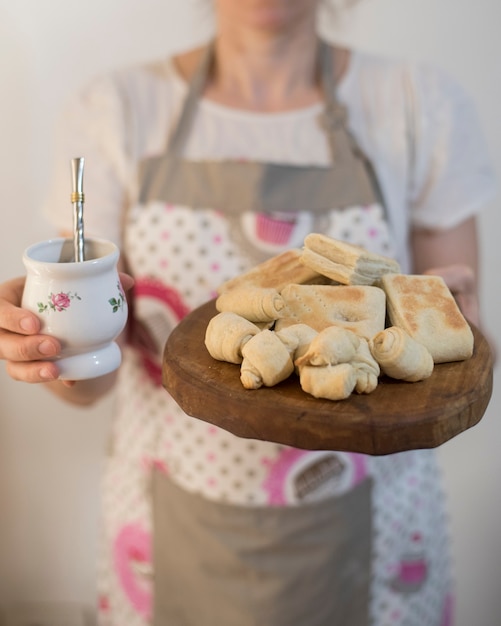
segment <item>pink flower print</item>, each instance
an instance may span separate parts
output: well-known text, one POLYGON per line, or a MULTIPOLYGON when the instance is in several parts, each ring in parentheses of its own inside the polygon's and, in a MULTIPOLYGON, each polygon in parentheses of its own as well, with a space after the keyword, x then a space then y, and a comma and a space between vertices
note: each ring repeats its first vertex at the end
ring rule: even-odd
POLYGON ((71 302, 68 294, 61 292, 58 294, 51 294, 51 301, 54 307, 57 311, 61 311, 69 307, 71 302))
POLYGON ((151 567, 151 536, 137 524, 128 524, 121 528, 115 540, 114 547, 114 562, 119 581, 126 596, 136 612, 146 619, 150 618, 152 601, 151 580, 148 574, 151 567))
POLYGON ((69 308, 73 299, 81 300, 77 293, 73 293, 71 292, 60 292, 56 294, 50 293, 48 297, 48 305, 41 302, 37 303, 39 313, 46 313, 49 309, 56 312, 63 312, 69 308))

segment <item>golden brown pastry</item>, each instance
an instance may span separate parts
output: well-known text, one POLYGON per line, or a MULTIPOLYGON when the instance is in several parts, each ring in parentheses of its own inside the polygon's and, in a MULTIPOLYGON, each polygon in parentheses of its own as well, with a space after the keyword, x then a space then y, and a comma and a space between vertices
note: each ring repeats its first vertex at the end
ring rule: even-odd
POLYGON ((229 280, 220 285, 218 289, 218 294, 237 288, 249 288, 253 287, 268 288, 274 288, 279 291, 288 284, 293 282, 301 284, 324 283, 331 282, 327 278, 303 264, 300 259, 302 254, 301 250, 293 248, 285 251, 252 268, 252 269, 229 280))
POLYGON ((387 297, 387 312, 391 325, 400 327, 414 339, 426 347, 431 354, 435 363, 464 360, 473 355, 474 338, 470 327, 460 310, 445 282, 441 277, 428 275, 389 274, 381 278, 381 286, 387 297))
POLYGON ((279 330, 293 323, 305 323, 320 332, 325 328, 334 325, 342 327, 368 339, 384 328, 386 312, 386 297, 382 289, 372 286, 318 285, 306 285, 290 284, 280 292, 286 304, 284 316, 277 321, 275 329, 279 330))
POLYGON ((393 326, 386 329, 375 335, 369 344, 372 354, 379 364, 382 370, 386 375, 396 379, 411 382, 416 382, 427 378, 433 373, 434 365, 432 356, 426 347, 413 339, 401 328, 393 326))
POLYGON ((264 330, 254 336, 246 342, 242 349, 243 359, 241 365, 240 378, 244 387, 248 389, 256 389, 262 386, 273 386, 289 377, 295 371, 290 352, 274 331, 264 330))
POLYGON ((341 363, 349 362, 354 358, 361 339, 353 332, 337 326, 329 326, 321 331, 314 337, 305 353, 300 357, 296 357, 295 361, 295 365, 300 368, 304 365, 322 366, 325 365, 335 365, 341 363))
POLYGON ((304 264, 319 273, 337 282, 347 285, 372 285, 383 275, 387 273, 400 273, 400 267, 398 262, 390 258, 370 252, 361 247, 331 238, 323 234, 311 233, 305 238, 303 253, 301 259, 304 264))
POLYGON ((360 338, 360 342, 355 355, 351 361, 351 365, 355 368, 357 375, 357 380, 355 388, 355 392, 368 394, 375 390, 377 386, 380 373, 380 366, 371 353, 369 346, 369 342, 364 338, 360 338))
MULTIPOLYGON (((319 333, 306 324, 298 323, 299 324, 294 324, 276 332, 276 333, 289 352, 294 363, 303 356, 308 349, 312 341, 319 333)), ((295 365, 295 370, 297 373, 297 368, 295 365)))
POLYGON ((285 305, 282 297, 278 291, 274 288, 266 288, 252 287, 246 288, 243 287, 224 292, 217 297, 215 304, 216 308, 219 312, 230 311, 239 315, 252 322, 269 322, 277 320, 282 314, 285 305))
POLYGON ((242 363, 242 348, 249 339, 260 332, 260 329, 248 320, 232 312, 223 312, 214 316, 208 323, 205 335, 205 344, 210 355, 215 359, 236 364, 242 363))
POLYGON ((316 398, 322 398, 332 400, 343 400, 350 396, 355 387, 357 379, 357 374, 355 369, 350 363, 340 363, 342 364, 321 366, 303 365, 300 369, 300 383, 303 390, 316 398))

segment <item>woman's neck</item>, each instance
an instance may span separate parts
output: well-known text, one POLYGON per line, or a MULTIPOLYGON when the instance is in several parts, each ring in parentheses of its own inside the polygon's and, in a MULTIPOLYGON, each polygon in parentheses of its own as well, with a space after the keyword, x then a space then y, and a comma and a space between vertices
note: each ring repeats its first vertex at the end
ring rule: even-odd
POLYGON ((311 28, 288 32, 286 36, 263 36, 255 33, 221 28, 215 43, 215 61, 213 71, 206 89, 205 96, 230 106, 261 111, 280 111, 306 106, 315 102, 322 98, 318 76, 318 38, 313 24, 311 28))

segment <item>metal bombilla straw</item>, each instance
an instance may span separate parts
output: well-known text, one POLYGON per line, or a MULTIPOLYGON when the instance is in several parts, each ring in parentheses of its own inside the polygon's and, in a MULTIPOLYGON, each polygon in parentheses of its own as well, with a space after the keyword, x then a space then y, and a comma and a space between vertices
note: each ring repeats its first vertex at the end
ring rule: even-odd
POLYGON ((84 158, 75 158, 71 160, 72 172, 72 189, 71 200, 73 207, 74 260, 77 262, 83 262, 85 259, 84 244, 84 230, 83 209, 84 203, 83 182, 84 158))

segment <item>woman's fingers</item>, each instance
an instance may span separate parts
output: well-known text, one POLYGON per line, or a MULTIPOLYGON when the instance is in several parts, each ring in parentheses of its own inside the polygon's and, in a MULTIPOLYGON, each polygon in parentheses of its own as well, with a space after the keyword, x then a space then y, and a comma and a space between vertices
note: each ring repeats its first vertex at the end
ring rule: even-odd
POLYGON ((40 322, 36 315, 21 308, 21 302, 25 279, 23 278, 16 278, 0 285, 0 329, 26 335, 35 334, 40 331, 40 322))
POLYGON ((13 379, 28 382, 45 382, 56 379, 58 375, 57 364, 47 360, 57 356, 61 349, 60 342, 54 337, 40 334, 40 321, 34 313, 20 308, 25 278, 16 278, 0 285, 0 359, 6 361, 6 371, 13 379))
POLYGON ((0 359, 11 361, 18 361, 22 362, 46 359, 56 356, 60 350, 60 344, 58 340, 48 335, 30 335, 26 336, 19 334, 0 330, 0 359))
POLYGON ((16 362, 14 361, 6 361, 6 370, 9 376, 14 380, 32 383, 44 383, 58 379, 59 372, 56 364, 52 362, 46 361, 16 362))

